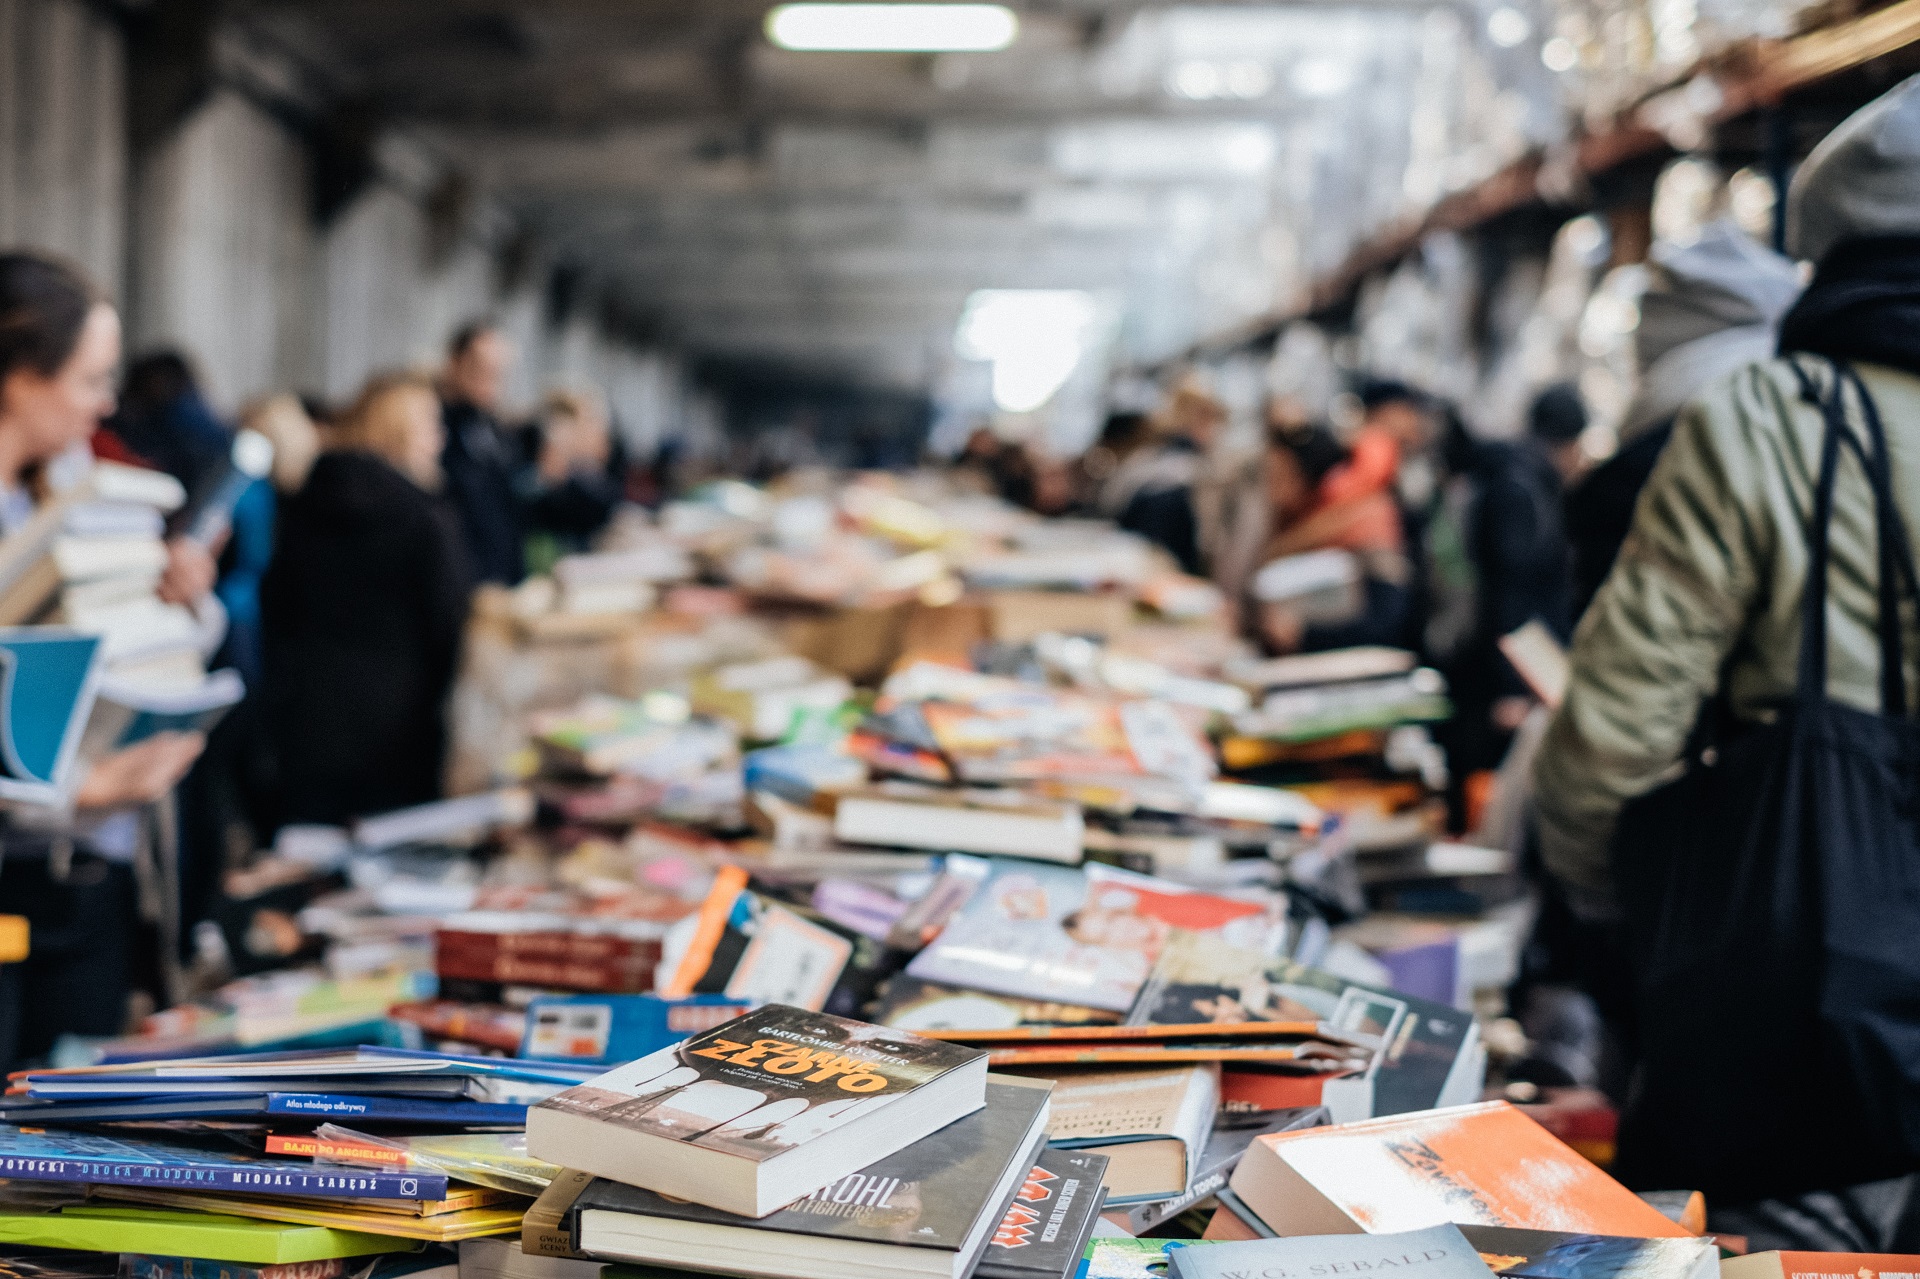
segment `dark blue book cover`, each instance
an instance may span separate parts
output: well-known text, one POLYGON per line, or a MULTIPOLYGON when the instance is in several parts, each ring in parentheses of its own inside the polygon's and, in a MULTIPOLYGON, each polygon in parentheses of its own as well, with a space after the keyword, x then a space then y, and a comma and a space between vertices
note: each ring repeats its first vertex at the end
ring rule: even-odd
POLYGON ((0 1104, 0 1122, 27 1125, 154 1121, 177 1119, 228 1118, 253 1115, 284 1115, 323 1119, 346 1118, 367 1122, 401 1123, 477 1127, 524 1127, 527 1106, 454 1100, 446 1101, 398 1097, 303 1093, 263 1093, 259 1094, 96 1099, 64 1101, 30 1101, 0 1104))
POLYGON ((65 1131, 44 1131, 0 1125, 0 1178, 90 1184, 154 1187, 252 1195, 417 1200, 445 1199, 448 1179, 442 1174, 395 1172, 267 1159, 184 1145, 65 1131))

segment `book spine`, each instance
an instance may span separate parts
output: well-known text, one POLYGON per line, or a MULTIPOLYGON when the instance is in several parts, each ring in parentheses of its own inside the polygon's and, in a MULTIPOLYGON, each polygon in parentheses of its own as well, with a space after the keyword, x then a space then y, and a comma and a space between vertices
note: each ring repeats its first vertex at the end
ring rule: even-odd
MULTIPOLYGON (((468 1101, 454 1102, 419 1101, 402 1098, 345 1096, 325 1094, 276 1093, 268 1095, 266 1113, 307 1117, 348 1118, 367 1120, 480 1125, 518 1125, 524 1123, 527 1109, 524 1105, 500 1104, 468 1101)), ((408 1195, 403 1197, 445 1197, 408 1195)))
POLYGON ((439 977, 470 981, 567 989, 599 993, 645 993, 652 987, 652 965, 588 963, 518 958, 504 955, 487 958, 442 955, 436 958, 436 972, 439 977))
POLYGON ((1214 1195, 1227 1185, 1231 1168, 1206 1173, 1197 1178, 1182 1195, 1171 1199, 1138 1205, 1128 1210, 1129 1228, 1137 1235, 1177 1216, 1189 1208, 1214 1195))
POLYGON ((532 959, 550 959, 574 962, 657 962, 661 951, 660 941, 600 935, 555 932, 507 933, 481 933, 443 930, 435 934, 436 951, 492 955, 497 954, 532 959))
POLYGON ((407 1150, 377 1145, 334 1141, 314 1137, 272 1134, 266 1138, 265 1151, 271 1155, 287 1155, 360 1164, 370 1163, 398 1168, 408 1166, 410 1160, 407 1150))
POLYGON ((322 1168, 307 1169, 284 1165, 253 1166, 203 1163, 187 1159, 166 1164, 122 1162, 107 1158, 48 1155, 0 1155, 0 1177, 22 1180, 64 1182, 271 1196, 292 1195, 323 1198, 440 1199, 446 1196, 447 1178, 442 1174, 394 1173, 374 1170, 322 1168))

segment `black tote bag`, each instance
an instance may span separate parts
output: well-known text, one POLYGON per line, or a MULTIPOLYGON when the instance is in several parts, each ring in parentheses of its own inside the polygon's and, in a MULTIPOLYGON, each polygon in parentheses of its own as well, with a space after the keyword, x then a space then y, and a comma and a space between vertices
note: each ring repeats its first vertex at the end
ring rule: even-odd
POLYGON ((1920 725, 1907 715, 1899 603, 1915 582, 1911 549, 1893 497, 1884 430, 1870 394, 1850 368, 1836 364, 1831 390, 1822 396, 1802 369, 1803 392, 1824 410, 1826 429, 1812 521, 1797 689, 1772 722, 1736 729, 1694 752, 1684 775, 1623 812, 1613 851, 1623 907, 1622 938, 1634 977, 1634 1075, 1622 1122, 1616 1171, 1631 1187, 1699 1189, 1724 1204, 1852 1185, 1920 1169, 1920 725), (1843 448, 1857 457, 1874 492, 1878 548, 1881 714, 1841 705, 1827 697, 1827 607, 1830 525, 1843 448), (1847 422, 1848 387, 1867 426, 1864 444, 1847 422))

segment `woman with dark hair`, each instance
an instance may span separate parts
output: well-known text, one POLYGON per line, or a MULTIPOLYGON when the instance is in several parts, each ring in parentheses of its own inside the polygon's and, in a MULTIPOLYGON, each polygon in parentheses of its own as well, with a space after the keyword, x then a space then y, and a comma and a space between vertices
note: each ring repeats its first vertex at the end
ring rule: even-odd
MULTIPOLYGON (((72 816, 22 808, 0 812, 0 906, 29 920, 33 948, 26 962, 0 967, 0 1062, 9 1063, 43 1054, 61 1034, 112 1035, 124 1028, 136 919, 132 848, 123 819, 115 830, 107 818, 163 797, 178 783, 202 748, 197 734, 161 734, 97 761, 77 785, 72 816)), ((31 254, 0 254, 0 534, 12 534, 28 522, 43 501, 82 478, 91 463, 85 444, 114 406, 114 376, 120 357, 120 323, 113 308, 78 270, 60 261, 31 254)), ((195 548, 175 545, 161 591, 182 603, 204 597, 212 582, 212 560, 195 548)))

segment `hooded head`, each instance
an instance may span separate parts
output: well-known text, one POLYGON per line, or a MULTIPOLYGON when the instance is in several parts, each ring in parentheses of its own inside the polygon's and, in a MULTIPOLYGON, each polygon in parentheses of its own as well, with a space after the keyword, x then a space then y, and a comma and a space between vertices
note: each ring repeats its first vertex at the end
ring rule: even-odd
POLYGON ((1920 74, 1909 78, 1844 121, 1814 150, 1796 174, 1788 195, 1787 224, 1788 247, 1796 257, 1819 262, 1836 246, 1848 240, 1920 235, 1920 74))

